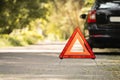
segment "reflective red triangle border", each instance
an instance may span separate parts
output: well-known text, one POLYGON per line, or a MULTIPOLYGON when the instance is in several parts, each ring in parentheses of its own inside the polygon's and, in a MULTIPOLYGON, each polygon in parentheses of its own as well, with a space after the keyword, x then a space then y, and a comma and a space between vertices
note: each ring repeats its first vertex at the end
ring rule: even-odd
MULTIPOLYGON (((84 36, 80 30, 80 28, 79 27, 75 28, 75 29, 73 33, 68 41, 65 46, 63 50, 59 56, 60 59, 67 58, 83 58, 81 59, 85 58, 89 58, 94 59, 96 58, 90 46, 84 37, 84 36), (81 40, 82 39, 84 43, 82 44, 84 44, 84 48, 88 49, 87 50, 88 53, 89 51, 89 55, 82 55, 80 54, 83 52, 77 52, 81 55, 79 55, 74 54, 74 52, 70 52, 69 55, 65 54, 69 51, 67 51, 69 47, 71 44, 71 43, 76 35, 77 35, 78 32, 79 36, 80 38, 81 36, 81 40)), ((72 45, 74 45, 73 43, 72 45)))

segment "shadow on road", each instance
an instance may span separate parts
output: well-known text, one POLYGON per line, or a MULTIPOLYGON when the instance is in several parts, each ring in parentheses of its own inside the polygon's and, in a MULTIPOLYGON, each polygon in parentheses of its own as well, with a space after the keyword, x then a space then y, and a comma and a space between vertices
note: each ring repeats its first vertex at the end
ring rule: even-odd
POLYGON ((99 55, 120 55, 120 52, 94 52, 94 54, 99 55))

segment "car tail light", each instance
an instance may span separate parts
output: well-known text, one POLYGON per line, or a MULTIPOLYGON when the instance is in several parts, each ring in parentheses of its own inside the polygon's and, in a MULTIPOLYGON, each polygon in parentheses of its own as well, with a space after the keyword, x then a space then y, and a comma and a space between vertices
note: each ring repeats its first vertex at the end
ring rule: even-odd
POLYGON ((88 15, 87 22, 90 23, 95 23, 96 21, 96 10, 93 10, 89 12, 88 15))

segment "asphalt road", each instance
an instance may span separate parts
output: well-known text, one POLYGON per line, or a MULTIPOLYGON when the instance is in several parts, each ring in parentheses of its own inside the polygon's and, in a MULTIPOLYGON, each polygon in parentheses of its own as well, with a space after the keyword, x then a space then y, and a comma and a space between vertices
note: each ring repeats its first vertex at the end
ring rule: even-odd
POLYGON ((63 43, 61 44, 62 43, 56 44, 40 44, 22 48, 4 48, 0 49, 0 80, 120 80, 120 52, 95 52, 96 59, 95 60, 93 59, 59 59, 60 50, 62 50, 62 47, 59 47, 64 45, 63 43), (24 51, 27 50, 28 52, 24 51), (52 51, 53 49, 53 53, 52 51), (58 49, 58 53, 57 51, 58 49))

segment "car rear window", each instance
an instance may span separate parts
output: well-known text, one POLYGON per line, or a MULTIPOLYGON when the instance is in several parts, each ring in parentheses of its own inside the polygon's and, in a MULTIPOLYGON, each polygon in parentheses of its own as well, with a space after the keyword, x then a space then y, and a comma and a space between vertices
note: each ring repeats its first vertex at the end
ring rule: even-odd
POLYGON ((120 2, 118 1, 113 1, 115 2, 110 2, 100 3, 99 6, 100 10, 101 8, 103 9, 106 8, 104 9, 108 8, 107 9, 111 8, 109 9, 116 8, 120 8, 120 2))

